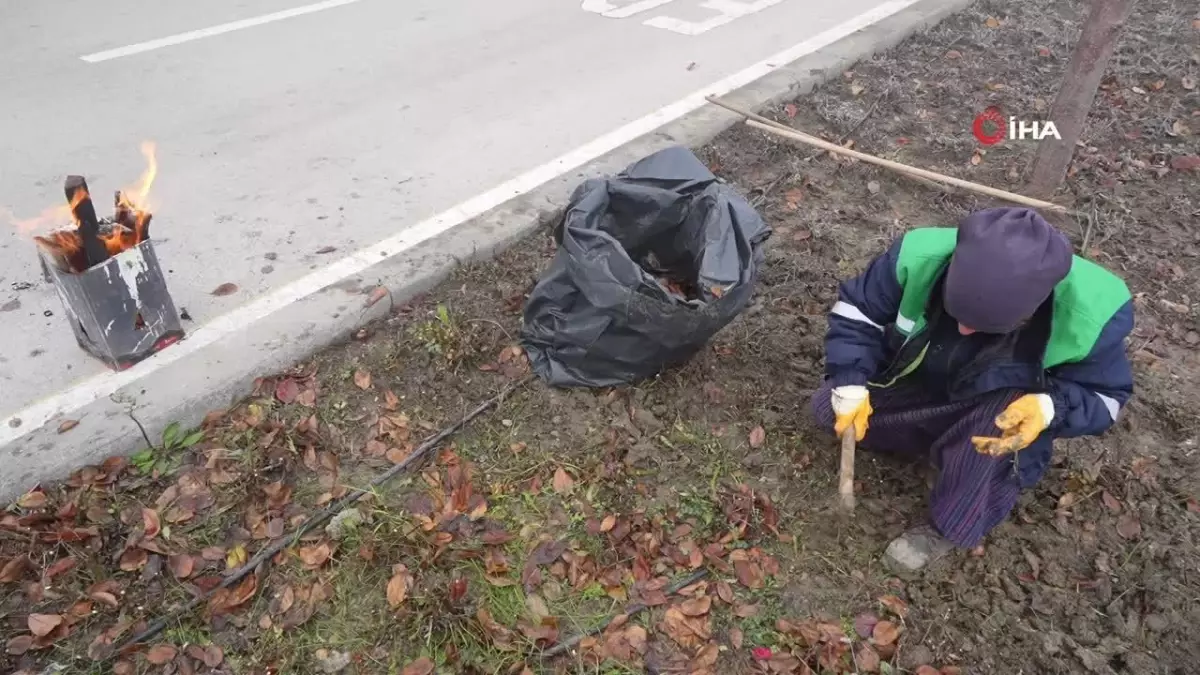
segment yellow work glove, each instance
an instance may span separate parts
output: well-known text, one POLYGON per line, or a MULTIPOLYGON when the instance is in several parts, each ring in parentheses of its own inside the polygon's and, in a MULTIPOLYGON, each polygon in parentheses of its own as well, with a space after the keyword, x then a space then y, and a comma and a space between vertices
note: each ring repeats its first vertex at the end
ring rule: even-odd
POLYGON ((1027 394, 1019 398, 1008 406, 995 420, 995 424, 1002 432, 1001 437, 972 437, 972 442, 979 453, 994 456, 1007 455, 1027 448, 1050 424, 1054 417, 1054 407, 1052 399, 1047 394, 1027 394))
POLYGON ((831 396, 832 407, 835 414, 835 432, 839 438, 852 423, 855 429, 856 441, 862 441, 868 429, 868 420, 873 411, 870 404, 868 390, 865 386, 857 385, 847 385, 833 388, 831 396))

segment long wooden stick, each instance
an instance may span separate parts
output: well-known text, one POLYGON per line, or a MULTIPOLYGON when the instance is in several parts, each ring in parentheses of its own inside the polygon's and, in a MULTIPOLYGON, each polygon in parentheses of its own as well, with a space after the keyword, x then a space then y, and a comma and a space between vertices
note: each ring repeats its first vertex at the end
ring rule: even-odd
POLYGON ((856 503, 854 491, 854 470, 856 446, 856 429, 852 423, 843 433, 841 439, 841 456, 839 478, 839 495, 841 508, 850 513, 855 509, 856 503))
POLYGON ((830 152, 850 157, 907 175, 926 179, 960 188, 995 198, 1035 208, 1059 212, 1071 212, 1068 208, 1057 204, 1028 197, 1007 191, 881 158, 844 147, 802 132, 719 100, 714 97, 706 97, 708 101, 747 118, 746 125, 808 145, 820 148, 830 152))

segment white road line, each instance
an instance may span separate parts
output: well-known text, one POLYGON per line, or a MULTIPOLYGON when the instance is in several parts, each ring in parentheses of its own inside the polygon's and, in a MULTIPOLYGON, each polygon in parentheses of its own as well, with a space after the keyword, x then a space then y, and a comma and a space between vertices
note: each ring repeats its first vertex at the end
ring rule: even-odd
POLYGON ((351 4, 360 0, 325 0, 325 1, 246 19, 240 20, 148 41, 81 56, 81 60, 91 63, 101 62, 167 47, 290 18, 351 4))
POLYGON ((45 425, 57 415, 79 409, 101 398, 107 397, 152 372, 184 358, 247 326, 331 285, 361 272, 387 258, 401 254, 436 236, 444 233, 595 159, 706 105, 705 96, 721 96, 753 82, 780 68, 888 17, 923 0, 890 0, 874 8, 632 122, 468 200, 370 247, 266 294, 200 327, 185 340, 172 346, 125 371, 103 373, 40 401, 12 415, 0 425, 0 447, 45 425))

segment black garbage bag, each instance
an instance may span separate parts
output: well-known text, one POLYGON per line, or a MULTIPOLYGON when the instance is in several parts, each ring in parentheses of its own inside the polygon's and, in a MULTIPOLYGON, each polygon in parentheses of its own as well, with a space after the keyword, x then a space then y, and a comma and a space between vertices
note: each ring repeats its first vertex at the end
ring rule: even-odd
POLYGON ((749 304, 764 257, 761 245, 772 233, 754 209, 730 187, 723 185, 689 149, 677 146, 657 152, 633 164, 615 177, 589 179, 576 188, 555 233, 559 249, 550 267, 533 290, 524 310, 522 342, 537 376, 554 386, 604 387, 635 382, 687 361, 749 304))

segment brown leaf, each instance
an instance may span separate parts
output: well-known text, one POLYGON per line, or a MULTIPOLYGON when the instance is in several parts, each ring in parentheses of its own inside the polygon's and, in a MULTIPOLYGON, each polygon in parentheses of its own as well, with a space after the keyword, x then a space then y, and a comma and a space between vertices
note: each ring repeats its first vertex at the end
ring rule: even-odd
POLYGON ((1181 155, 1172 158, 1170 161, 1170 167, 1175 170, 1180 171, 1187 171, 1200 169, 1200 156, 1194 155, 1181 155))
POLYGON ((855 658, 859 671, 867 673, 877 673, 880 669, 881 660, 879 655, 870 645, 862 644, 856 652, 855 658))
POLYGON ((25 654, 33 646, 34 638, 32 635, 21 635, 11 638, 6 644, 6 650, 9 655, 18 656, 25 654))
POLYGON ((1121 537, 1128 539, 1133 539, 1138 538, 1141 534, 1142 528, 1138 519, 1132 514, 1127 513, 1118 519, 1116 530, 1121 537))
POLYGON ((945 53, 945 58, 949 60, 959 59, 962 57, 962 53, 960 51, 951 49, 945 53))
POLYGON ((291 404, 296 400, 300 392, 299 384, 293 379, 287 378, 277 383, 275 393, 277 399, 284 404, 291 404))
POLYGON ((305 547, 301 547, 298 552, 298 556, 307 568, 312 569, 316 569, 328 562, 332 554, 332 550, 329 542, 322 542, 316 545, 305 547))
POLYGON ((384 394, 385 403, 384 404, 385 409, 389 411, 394 411, 398 409, 399 405, 399 400, 396 394, 391 390, 387 390, 384 394))
POLYGON ((739 627, 732 627, 728 632, 731 647, 736 650, 742 649, 744 642, 744 633, 739 627))
POLYGON ((34 614, 29 614, 27 621, 28 627, 32 634, 37 637, 42 637, 48 635, 64 622, 64 618, 62 615, 34 614))
POLYGON ((754 589, 762 588, 766 577, 761 567, 750 559, 745 550, 734 550, 730 555, 730 560, 733 564, 735 573, 740 583, 749 588, 754 589))
POLYGON ((69 571, 77 566, 78 562, 76 558, 72 557, 67 557, 59 560, 54 563, 43 573, 43 577, 47 580, 51 580, 56 577, 69 571))
POLYGON ((449 598, 451 602, 456 604, 464 598, 468 589, 468 582, 466 578, 459 577, 451 581, 449 589, 449 598))
POLYGON ((749 434, 749 443, 751 448, 760 448, 765 443, 766 433, 762 426, 755 426, 749 434))
POLYGON ((785 208, 789 211, 794 211, 798 210, 800 203, 803 201, 804 197, 803 191, 799 187, 795 187, 788 190, 784 193, 785 203, 785 208))
POLYGON ((918 667, 915 672, 915 675, 941 675, 941 671, 937 668, 926 664, 918 667))
POLYGON ((164 665, 174 660, 177 654, 177 649, 172 645, 160 643, 151 647, 146 656, 147 661, 153 665, 164 665))
POLYGON ((17 501, 17 505, 24 509, 40 509, 46 507, 48 499, 45 493, 41 491, 33 491, 23 494, 17 501))
POLYGON ((377 286, 372 291, 366 301, 366 306, 372 306, 388 295, 388 289, 384 286, 377 286))
POLYGON ((702 648, 692 660, 689 665, 690 672, 702 671, 715 665, 719 659, 720 653, 720 649, 718 645, 714 643, 709 643, 702 648))
POLYGON ((69 419, 61 422, 58 428, 57 433, 62 434, 67 432, 73 429, 79 425, 79 420, 69 419))
POLYGON ((1001 27, 1001 22, 997 17, 990 16, 985 20, 985 25, 989 28, 995 29, 1001 27))
POLYGON ((890 621, 882 620, 875 625, 872 635, 876 645, 883 646, 894 644, 897 640, 901 631, 900 627, 890 621))
POLYGON ((798 109, 795 103, 789 103, 784 106, 784 110, 785 114, 789 119, 794 119, 798 112, 798 109))
POLYGON ((401 564, 396 564, 393 569, 393 575, 389 581, 386 588, 386 594, 388 602, 392 609, 396 609, 403 603, 414 583, 414 578, 405 565, 401 564))
POLYGON ((1192 90, 1196 88, 1196 81, 1194 77, 1189 76, 1185 76, 1181 78, 1181 87, 1186 90, 1192 90))
POLYGON ((734 595, 732 587, 728 582, 722 581, 718 581, 716 585, 716 591, 719 598, 727 604, 734 604, 734 595))
POLYGON ((978 166, 982 161, 982 155, 977 151, 973 153, 973 154, 970 160, 970 164, 974 166, 978 166))
POLYGON ((680 606, 680 611, 687 616, 702 616, 708 614, 711 608, 712 600, 712 596, 701 596, 684 601, 680 606))
POLYGON ((1113 513, 1120 513, 1122 509, 1122 505, 1120 501, 1107 491, 1103 491, 1102 496, 1102 500, 1105 506, 1113 513))
POLYGON ((605 516, 600 525, 600 532, 609 532, 616 526, 616 516, 611 514, 610 514, 605 516))
POLYGON ((238 291, 238 287, 235 283, 227 282, 221 284, 211 291, 211 295, 219 297, 230 295, 238 291))
POLYGON ((677 607, 670 607, 666 611, 661 624, 662 629, 673 640, 682 647, 686 649, 695 649, 706 643, 711 637, 711 626, 708 617, 688 617, 677 607))
POLYGON ((135 664, 129 661, 121 660, 113 664, 113 675, 136 675, 137 670, 135 664))
POLYGON ((8 583, 20 580, 24 575, 26 571, 33 568, 33 564, 27 555, 19 555, 6 563, 0 567, 0 583, 8 583))
POLYGON ((896 616, 902 619, 907 617, 909 610, 907 603, 897 596, 888 594, 879 598, 879 602, 896 616))
POLYGON ((193 573, 195 565, 195 559, 191 556, 187 554, 171 555, 168 560, 168 564, 173 576, 177 579, 186 579, 193 573))
POLYGON ((121 556, 119 562, 120 570, 129 572, 136 571, 145 566, 148 561, 148 553, 145 549, 139 548, 133 548, 125 551, 121 556))
POLYGON ((567 472, 562 467, 556 469, 553 477, 552 486, 555 492, 561 494, 565 494, 570 492, 574 489, 575 482, 567 472))
POLYGON ((355 384, 359 389, 366 390, 371 388, 372 377, 369 371, 359 369, 354 372, 353 379, 355 384))
POLYGON ((155 510, 147 508, 142 509, 143 524, 146 538, 151 539, 155 538, 161 531, 161 521, 159 515, 155 510))

